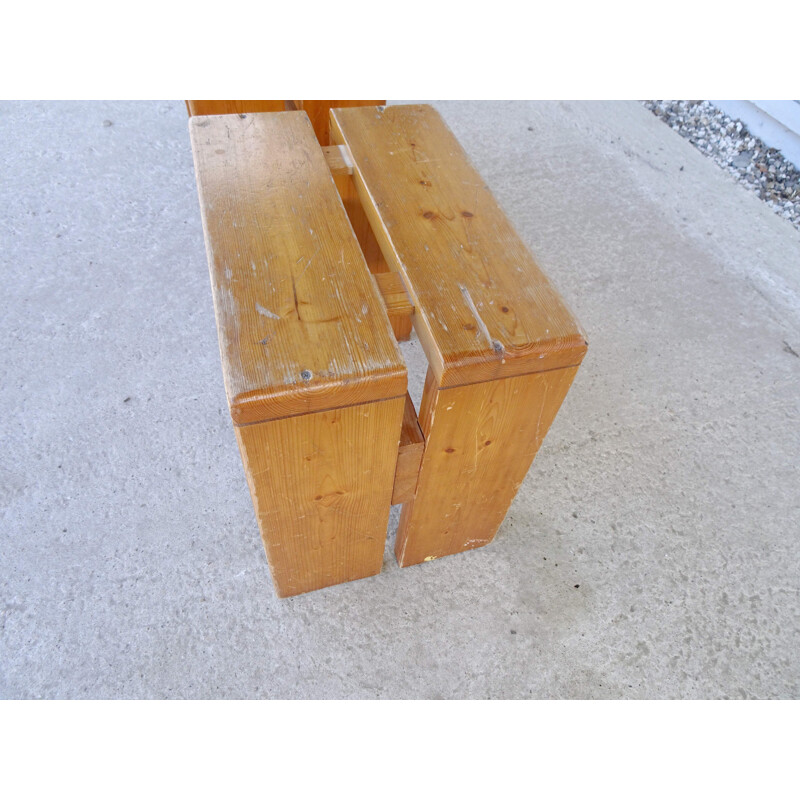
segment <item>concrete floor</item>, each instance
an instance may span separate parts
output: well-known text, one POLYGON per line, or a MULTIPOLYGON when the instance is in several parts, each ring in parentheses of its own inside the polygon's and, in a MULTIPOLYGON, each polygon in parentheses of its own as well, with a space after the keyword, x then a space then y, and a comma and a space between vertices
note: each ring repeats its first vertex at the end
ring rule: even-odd
MULTIPOLYGON (((176 101, 147 103, 0 104, 3 145, 0 226, 2 358, 0 362, 0 536, 0 694, 7 698, 783 698, 800 696, 800 424, 800 234, 637 103, 437 103, 524 238, 586 328, 591 346, 570 394, 494 543, 481 550, 400 571, 393 556, 394 514, 381 576, 279 602, 273 593, 225 401, 184 105, 176 101)), ((423 365, 418 342, 405 347, 417 393, 423 365)))

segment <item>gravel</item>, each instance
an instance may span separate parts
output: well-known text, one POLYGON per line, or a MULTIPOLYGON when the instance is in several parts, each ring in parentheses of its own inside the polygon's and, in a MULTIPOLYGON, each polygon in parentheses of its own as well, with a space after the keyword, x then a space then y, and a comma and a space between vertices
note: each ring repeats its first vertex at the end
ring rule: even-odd
POLYGON ((761 198, 777 213, 788 220, 800 231, 800 171, 778 151, 751 134, 742 122, 728 116, 708 101, 679 101, 649 100, 643 102, 646 107, 692 144, 761 198))

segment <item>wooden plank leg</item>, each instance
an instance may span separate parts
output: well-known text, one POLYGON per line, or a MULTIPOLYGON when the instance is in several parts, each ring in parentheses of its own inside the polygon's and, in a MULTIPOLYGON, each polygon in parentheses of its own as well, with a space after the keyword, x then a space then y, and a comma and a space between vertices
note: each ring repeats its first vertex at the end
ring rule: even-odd
POLYGON ((422 400, 419 422, 426 441, 415 499, 403 506, 397 535, 396 554, 399 566, 408 566, 482 546, 492 541, 520 485, 576 374, 577 366, 450 388, 440 388, 429 368, 422 400))
POLYGON ((400 398, 235 427, 237 438, 264 546, 278 596, 285 597, 378 574, 382 566, 389 510, 392 498, 404 399, 400 398))

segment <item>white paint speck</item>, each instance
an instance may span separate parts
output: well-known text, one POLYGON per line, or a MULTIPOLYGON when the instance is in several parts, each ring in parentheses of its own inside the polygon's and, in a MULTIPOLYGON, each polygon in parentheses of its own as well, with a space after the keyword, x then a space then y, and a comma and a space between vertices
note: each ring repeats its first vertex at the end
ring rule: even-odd
POLYGON ((258 313, 263 316, 274 319, 281 319, 278 315, 256 302, 255 307, 258 313))

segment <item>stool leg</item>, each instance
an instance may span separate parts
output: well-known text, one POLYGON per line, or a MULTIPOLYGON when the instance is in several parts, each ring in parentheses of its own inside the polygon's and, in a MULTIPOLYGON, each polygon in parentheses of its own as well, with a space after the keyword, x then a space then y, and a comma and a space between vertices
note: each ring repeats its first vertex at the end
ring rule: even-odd
POLYGON ((397 535, 396 554, 400 566, 407 566, 482 546, 492 540, 531 464, 535 455, 573 380, 578 367, 573 367, 451 388, 440 388, 429 368, 420 410, 419 421, 426 441, 415 499, 403 506, 397 535))
POLYGON ((236 427, 236 434, 264 546, 278 597, 285 597, 377 574, 381 571, 389 510, 392 496, 404 401, 399 398, 236 427))

